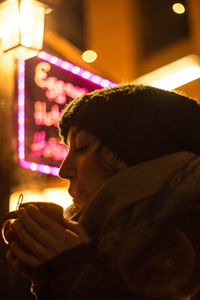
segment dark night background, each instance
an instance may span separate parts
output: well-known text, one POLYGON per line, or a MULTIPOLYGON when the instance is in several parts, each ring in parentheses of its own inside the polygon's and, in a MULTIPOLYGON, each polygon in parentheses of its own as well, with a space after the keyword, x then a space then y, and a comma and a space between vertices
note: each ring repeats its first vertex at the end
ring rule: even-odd
MULTIPOLYGON (((0 204, 0 216, 8 211, 9 196, 12 192, 19 184, 29 182, 30 180, 35 182, 40 181, 47 182, 51 180, 51 176, 31 172, 20 167, 17 160, 17 91, 16 89, 11 103, 4 97, 0 98, 0 184, 1 199, 0 204)), ((142 13, 141 33, 143 46, 143 51, 140 57, 144 57, 150 56, 171 44, 189 35, 189 29, 188 25, 187 14, 177 16, 171 12, 171 6, 174 1, 168 0, 140 0, 139 2, 142 13), (170 10, 170 13, 165 13, 170 10)), ((84 0, 63 0, 61 1, 51 1, 54 5, 54 9, 52 13, 46 16, 46 28, 54 30, 63 37, 82 50, 86 50, 85 37, 85 19, 86 15, 84 11, 84 0)), ((9 266, 5 258, 6 247, 2 246, 0 248, 0 298, 8 300, 17 299, 34 299, 28 291, 29 287, 29 283, 18 274, 13 271, 9 266)), ((59 55, 55 50, 44 44, 44 50, 55 55, 59 55)), ((17 71, 15 81, 17 84, 17 71)), ((185 5, 185 1, 180 1, 185 5)))

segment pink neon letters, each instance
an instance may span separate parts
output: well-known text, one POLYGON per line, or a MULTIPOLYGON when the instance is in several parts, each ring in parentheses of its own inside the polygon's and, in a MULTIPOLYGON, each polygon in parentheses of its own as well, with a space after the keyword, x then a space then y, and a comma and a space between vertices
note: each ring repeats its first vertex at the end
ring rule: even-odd
POLYGON ((88 93, 88 90, 85 88, 81 88, 77 86, 74 86, 72 83, 59 80, 55 77, 48 77, 47 73, 51 70, 51 66, 49 63, 45 62, 40 62, 37 66, 35 70, 35 83, 40 87, 43 89, 46 89, 46 95, 50 102, 51 101, 55 100, 54 101, 59 104, 63 104, 68 103, 66 95, 67 96, 71 98, 74 99, 88 93))
POLYGON ((25 168, 35 171, 56 176, 58 175, 58 165, 65 157, 68 151, 66 147, 58 143, 56 127, 64 106, 74 99, 85 94, 97 88, 106 88, 118 85, 110 81, 61 59, 43 51, 38 54, 37 58, 30 59, 26 65, 25 61, 19 61, 18 66, 18 154, 20 165, 25 168), (34 65, 34 73, 30 77, 32 65, 34 65), (35 94, 34 87, 38 87, 35 94), (57 78, 57 73, 62 79, 57 78), (63 76, 63 70, 67 76, 63 76), (26 116, 29 111, 29 117, 26 116), (31 90, 30 94, 26 93, 31 90), (48 162, 53 165, 46 164, 48 162))
POLYGON ((45 140, 46 136, 46 132, 43 130, 39 132, 36 132, 34 135, 33 145, 32 143, 31 147, 32 153, 31 152, 32 157, 37 157, 37 158, 42 156, 48 158, 52 158, 57 161, 62 161, 66 156, 68 152, 66 146, 59 144, 59 143, 56 138, 52 137, 47 140, 48 141, 45 140))

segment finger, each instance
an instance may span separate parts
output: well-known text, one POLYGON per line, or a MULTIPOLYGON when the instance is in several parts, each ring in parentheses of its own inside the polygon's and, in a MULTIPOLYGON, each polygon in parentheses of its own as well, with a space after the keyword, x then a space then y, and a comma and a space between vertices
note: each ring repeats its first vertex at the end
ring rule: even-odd
POLYGON ((11 250, 9 249, 11 248, 9 248, 6 254, 6 257, 11 265, 15 266, 15 261, 17 260, 16 256, 14 256, 11 250))
POLYGON ((65 232, 65 250, 70 249, 79 245, 83 243, 82 239, 75 233, 70 230, 66 229, 65 232))
POLYGON ((33 280, 34 279, 33 274, 34 276, 33 269, 33 268, 26 265, 20 262, 18 258, 14 255, 10 249, 9 249, 6 256, 9 262, 12 266, 13 267, 20 273, 24 276, 28 278, 29 280, 33 280))
POLYGON ((7 242, 8 240, 8 243, 10 243, 16 238, 16 234, 14 232, 10 227, 9 229, 5 231, 5 238, 7 242))
MULTIPOLYGON (((26 209, 22 208, 18 210, 18 216, 20 220, 23 224, 28 232, 32 235, 35 240, 36 240, 41 244, 45 246, 46 245, 50 243, 51 244, 55 243, 54 242, 54 240, 52 236, 49 232, 49 230, 47 230, 40 226, 32 217, 26 209)), ((43 214, 39 211, 39 214, 43 214)))
MULTIPOLYGON (((20 248, 16 242, 12 242, 10 246, 10 251, 13 257, 13 254, 18 260, 24 264, 33 268, 34 268, 38 267, 41 263, 41 261, 34 256, 25 252, 20 248)), ((15 260, 13 260, 13 264, 17 267, 19 267, 19 263, 15 260)))
POLYGON ((73 232, 77 234, 81 240, 85 243, 89 243, 91 240, 91 238, 85 229, 80 223, 67 219, 64 220, 66 221, 65 224, 66 225, 65 228, 66 228, 73 232))
POLYGON ((58 237, 58 236, 60 232, 64 232, 64 230, 63 226, 62 226, 50 218, 40 211, 40 209, 34 205, 33 206, 32 204, 27 206, 27 210, 31 217, 41 226, 49 233, 56 237, 58 237))
POLYGON ((21 268, 21 264, 18 259, 10 249, 7 251, 6 257, 11 265, 17 270, 17 271, 22 272, 21 268))
POLYGON ((43 258, 45 254, 46 251, 45 246, 40 243, 31 236, 29 232, 27 232, 27 231, 23 225, 19 220, 16 220, 13 225, 13 227, 16 233, 19 238, 23 243, 28 250, 35 255, 40 258, 43 258))

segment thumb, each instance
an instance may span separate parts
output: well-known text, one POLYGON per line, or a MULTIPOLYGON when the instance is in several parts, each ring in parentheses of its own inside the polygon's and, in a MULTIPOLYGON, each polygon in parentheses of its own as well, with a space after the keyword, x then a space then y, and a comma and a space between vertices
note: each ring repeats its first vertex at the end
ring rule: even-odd
POLYGON ((65 219, 65 228, 77 234, 83 242, 87 244, 88 243, 91 241, 91 238, 85 229, 80 223, 67 219, 65 219))

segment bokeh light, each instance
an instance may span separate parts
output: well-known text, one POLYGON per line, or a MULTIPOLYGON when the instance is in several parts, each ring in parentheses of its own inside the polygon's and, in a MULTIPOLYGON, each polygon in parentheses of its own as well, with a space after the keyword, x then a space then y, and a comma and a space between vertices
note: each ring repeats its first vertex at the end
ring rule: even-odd
POLYGON ((90 63, 94 62, 97 58, 97 53, 95 51, 91 50, 86 50, 84 53, 83 51, 82 58, 85 62, 90 63))
POLYGON ((183 4, 181 3, 174 3, 172 7, 173 11, 178 14, 183 14, 185 12, 185 8, 183 4))

